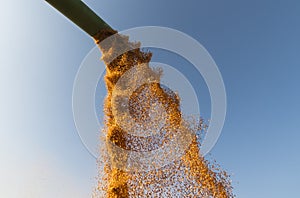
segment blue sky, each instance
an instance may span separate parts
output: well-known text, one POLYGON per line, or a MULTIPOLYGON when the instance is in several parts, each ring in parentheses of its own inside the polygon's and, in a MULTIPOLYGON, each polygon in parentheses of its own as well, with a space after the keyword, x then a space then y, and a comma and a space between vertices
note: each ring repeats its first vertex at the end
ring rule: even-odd
MULTIPOLYGON (((300 2, 295 0, 253 1, 230 0, 226 1, 167 1, 134 1, 99 1, 85 0, 89 5, 113 27, 119 30, 148 25, 164 26, 177 29, 195 38, 207 49, 218 65, 226 87, 227 97, 227 116, 222 134, 211 154, 226 170, 233 174, 234 191, 240 198, 262 198, 297 197, 300 172, 299 142, 300 136, 300 87, 300 57, 300 2)), ((73 82, 81 61, 94 46, 93 40, 48 5, 43 1, 9 1, 1 6, 0 19, 1 30, 0 87, 0 176, 0 196, 9 198, 44 197, 89 197, 95 181, 96 171, 96 162, 83 146, 77 134, 72 115, 72 94, 73 82)), ((165 60, 157 54, 156 60, 165 60)))

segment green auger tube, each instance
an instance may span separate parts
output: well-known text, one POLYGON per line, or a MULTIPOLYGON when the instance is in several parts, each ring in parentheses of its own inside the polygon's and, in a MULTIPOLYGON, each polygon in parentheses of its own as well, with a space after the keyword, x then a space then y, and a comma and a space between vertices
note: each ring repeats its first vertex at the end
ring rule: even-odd
POLYGON ((106 30, 112 30, 112 28, 102 19, 92 10, 84 3, 80 0, 45 0, 60 12, 68 18, 88 34, 92 37, 93 37, 100 31, 105 29, 106 30))

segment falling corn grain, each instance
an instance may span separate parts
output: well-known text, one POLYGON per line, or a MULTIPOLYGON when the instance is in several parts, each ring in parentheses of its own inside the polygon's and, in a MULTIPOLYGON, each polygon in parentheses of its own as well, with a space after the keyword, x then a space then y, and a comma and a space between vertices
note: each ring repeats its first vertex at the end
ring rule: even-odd
MULTIPOLYGON (((99 164, 99 174, 98 183, 93 198, 100 198, 105 197, 109 198, 166 197, 188 197, 226 198, 233 197, 231 182, 228 174, 207 161, 200 154, 199 145, 195 131, 204 129, 203 123, 192 128, 193 123, 184 119, 180 110, 180 97, 171 90, 160 85, 161 70, 154 70, 149 65, 152 54, 141 50, 138 43, 130 42, 128 37, 119 34, 115 31, 80 0, 45 0, 48 2, 81 28, 95 40, 103 54, 102 59, 106 64, 106 70, 105 81, 108 93, 106 98, 104 111, 106 116, 104 131, 106 135, 105 141, 115 146, 107 146, 102 153, 103 157, 99 164), (138 169, 126 170, 127 166, 134 156, 125 155, 120 151, 124 150, 139 153, 145 153, 157 150, 172 142, 178 135, 184 141, 174 142, 181 146, 186 146, 182 155, 170 161, 168 153, 158 159, 166 158, 168 163, 161 165, 160 160, 153 158, 150 164, 155 168, 141 170, 139 160, 133 165, 138 169), (150 83, 144 83, 131 93, 126 87, 118 88, 118 83, 123 76, 134 67, 141 71, 148 77, 157 80, 150 83), (135 135, 124 129, 119 122, 127 119, 132 119, 141 127, 139 131, 145 136, 135 135), (115 114, 114 110, 122 109, 122 96, 128 98, 129 115, 115 114), (164 130, 157 132, 155 124, 165 121, 164 130), (126 48, 124 53, 114 56, 126 48), (108 38, 108 42, 101 42, 108 38), (113 96, 116 91, 117 97, 113 96), (152 115, 157 116, 154 120, 152 115)), ((131 82, 138 85, 139 78, 132 77, 131 82)), ((137 126, 129 123, 126 129, 131 129, 137 126)))

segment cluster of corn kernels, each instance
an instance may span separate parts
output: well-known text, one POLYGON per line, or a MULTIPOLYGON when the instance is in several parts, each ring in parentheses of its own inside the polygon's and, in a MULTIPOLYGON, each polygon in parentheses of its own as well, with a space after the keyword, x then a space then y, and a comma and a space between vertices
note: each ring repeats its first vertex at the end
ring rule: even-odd
MULTIPOLYGON (((129 42, 128 37, 117 34, 113 30, 99 32, 99 39, 96 41, 103 54, 102 60, 106 63, 107 71, 105 78, 108 93, 105 103, 106 126, 104 130, 106 135, 106 141, 122 150, 115 150, 109 147, 102 148, 102 160, 99 161, 99 179, 95 197, 123 198, 132 197, 205 197, 223 198, 233 197, 231 183, 227 174, 223 171, 212 166, 200 155, 198 142, 196 132, 199 128, 195 129, 188 124, 183 118, 180 109, 180 101, 179 96, 167 88, 160 85, 159 80, 162 71, 156 71, 150 68, 148 64, 151 58, 151 53, 141 51, 138 43, 129 42), (117 92, 119 98, 114 96, 113 92, 117 89, 117 84, 124 74, 134 67, 143 67, 146 75, 158 78, 157 82, 141 85, 128 96, 128 110, 129 114, 114 113, 114 109, 122 108, 123 101, 121 96, 129 93, 126 87, 121 87, 117 92), (134 151, 140 153, 154 151, 158 150, 165 145, 173 141, 175 137, 181 134, 182 141, 176 142, 177 146, 186 146, 180 148, 186 148, 181 155, 177 155, 176 150, 170 150, 169 152, 161 154, 157 151, 157 155, 164 155, 156 158, 151 158, 154 168, 149 169, 141 169, 140 164, 131 165, 131 170, 125 168, 133 161, 134 156, 125 155, 122 151, 134 151), (136 136, 132 134, 122 126, 118 120, 127 120, 134 120, 135 122, 130 122, 126 125, 126 129, 132 129, 139 128, 140 133, 146 132, 154 135, 146 136, 136 136), (164 125, 162 130, 156 130, 162 126, 158 125, 163 118, 164 125), (167 163, 159 164, 162 158, 166 159, 167 163), (104 42, 101 42, 107 37, 114 34, 115 35, 104 42), (176 158, 170 159, 170 156, 176 156, 176 158), (118 53, 123 51, 126 53, 118 53)), ((204 126, 200 124, 200 131, 204 126)))

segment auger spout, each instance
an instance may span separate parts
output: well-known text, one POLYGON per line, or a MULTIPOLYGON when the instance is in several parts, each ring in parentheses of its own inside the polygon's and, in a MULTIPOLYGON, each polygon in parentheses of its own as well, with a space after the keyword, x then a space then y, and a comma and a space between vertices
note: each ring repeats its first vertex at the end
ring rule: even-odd
POLYGON ((105 29, 106 30, 112 30, 112 28, 102 19, 92 10, 84 3, 80 0, 45 0, 50 4, 69 19, 83 30, 92 37, 93 37, 100 31, 105 29))

